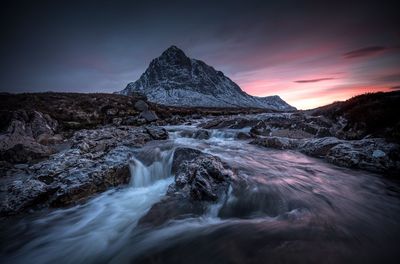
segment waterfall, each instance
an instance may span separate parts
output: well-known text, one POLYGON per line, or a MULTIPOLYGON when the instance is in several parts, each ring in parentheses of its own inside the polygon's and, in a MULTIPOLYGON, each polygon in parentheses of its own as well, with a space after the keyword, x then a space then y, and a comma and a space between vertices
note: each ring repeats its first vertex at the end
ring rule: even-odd
POLYGON ((173 154, 172 150, 165 151, 161 151, 157 148, 155 152, 155 159, 152 164, 148 166, 144 165, 140 160, 134 157, 131 157, 129 164, 131 175, 131 185, 136 188, 149 186, 158 180, 163 179, 170 177, 172 164, 173 154))

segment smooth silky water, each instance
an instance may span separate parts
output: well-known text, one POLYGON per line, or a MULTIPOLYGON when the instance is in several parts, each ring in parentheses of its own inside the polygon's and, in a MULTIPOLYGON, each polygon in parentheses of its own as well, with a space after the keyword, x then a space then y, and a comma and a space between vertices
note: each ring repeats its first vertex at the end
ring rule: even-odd
POLYGON ((239 141, 234 139, 238 130, 212 130, 210 140, 201 140, 181 136, 184 130, 195 130, 195 126, 167 126, 172 141, 162 143, 149 153, 155 162, 146 165, 133 157, 130 162, 132 181, 128 187, 114 189, 99 195, 82 205, 27 217, 1 227, 2 244, 1 263, 267 263, 355 263, 396 263, 399 257, 400 233, 400 199, 398 183, 364 171, 340 168, 293 151, 272 150, 248 144, 248 141, 239 141), (138 220, 149 210, 151 206, 162 198, 173 179, 171 172, 173 148, 177 146, 186 146, 200 149, 205 152, 218 156, 246 180, 248 185, 246 191, 233 192, 231 187, 226 199, 210 206, 208 213, 200 217, 171 221, 157 228, 137 227, 138 220))

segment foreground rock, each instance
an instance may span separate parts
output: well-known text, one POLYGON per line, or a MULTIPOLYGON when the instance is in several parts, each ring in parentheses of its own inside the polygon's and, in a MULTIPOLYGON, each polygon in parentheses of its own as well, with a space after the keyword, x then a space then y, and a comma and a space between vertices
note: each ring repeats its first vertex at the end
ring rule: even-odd
POLYGON ((129 157, 135 153, 135 147, 140 147, 153 139, 156 131, 165 139, 168 135, 163 134, 163 129, 153 127, 149 129, 145 127, 136 128, 130 127, 103 127, 95 130, 83 130, 76 132, 72 138, 72 148, 53 155, 47 160, 32 165, 16 166, 10 165, 1 181, 0 198, 0 216, 17 214, 30 209, 37 209, 47 207, 57 207, 69 205, 83 201, 92 195, 129 182, 131 177, 128 164, 129 157))
POLYGON ((56 151, 52 148, 46 145, 50 142, 54 143, 62 141, 62 137, 59 135, 54 135, 59 123, 48 115, 37 111, 25 111, 22 110, 14 112, 4 134, 0 134, 0 160, 1 160, 13 163, 22 163, 45 158, 56 151))
POLYGON ((217 157, 203 153, 199 150, 187 148, 176 148, 173 161, 172 171, 175 176, 175 182, 170 185, 166 196, 163 200, 155 204, 143 218, 139 222, 139 224, 146 225, 159 225, 164 223, 169 220, 182 218, 190 216, 203 214, 207 209, 210 203, 214 203, 226 199, 230 183, 233 177, 233 172, 217 157))

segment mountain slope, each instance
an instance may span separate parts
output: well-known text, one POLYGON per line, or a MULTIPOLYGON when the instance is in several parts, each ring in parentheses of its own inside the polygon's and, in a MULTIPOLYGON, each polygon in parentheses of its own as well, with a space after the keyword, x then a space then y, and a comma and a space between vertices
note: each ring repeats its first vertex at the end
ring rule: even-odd
POLYGON ((219 71, 199 60, 188 58, 183 51, 175 46, 171 46, 159 57, 153 60, 147 69, 136 82, 129 83, 125 89, 118 93, 128 95, 135 93, 140 93, 146 95, 149 101, 166 105, 196 107, 242 107, 265 108, 277 110, 296 110, 278 96, 262 97, 255 97, 247 94, 235 83, 219 71))

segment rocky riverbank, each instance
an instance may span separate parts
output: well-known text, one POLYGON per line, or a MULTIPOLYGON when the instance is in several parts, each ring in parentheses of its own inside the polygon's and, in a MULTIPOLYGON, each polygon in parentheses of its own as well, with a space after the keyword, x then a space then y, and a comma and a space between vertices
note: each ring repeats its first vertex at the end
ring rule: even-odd
MULTIPOLYGON (((146 98, 99 94, 91 95, 49 93, 33 95, 2 95, 6 103, 2 104, 1 114, 2 118, 0 141, 0 215, 6 216, 37 209, 68 206, 85 201, 94 194, 131 182, 130 161, 143 157, 143 146, 154 141, 147 149, 154 152, 159 146, 158 141, 166 141, 170 136, 162 126, 185 124, 195 126, 193 130, 180 130, 180 136, 202 140, 229 135, 238 140, 247 140, 250 144, 281 150, 296 150, 311 156, 320 158, 339 166, 370 171, 396 177, 400 171, 400 149, 397 139, 387 135, 395 135, 394 125, 386 125, 389 129, 379 129, 377 133, 365 134, 370 130, 367 125, 361 126, 344 114, 338 115, 322 115, 320 111, 300 111, 285 113, 269 112, 253 109, 240 110, 194 109, 160 106, 146 102, 146 98)), ((208 203, 218 202, 227 192, 229 186, 240 185, 240 177, 217 157, 193 149, 179 148, 175 150, 172 172, 175 178, 164 199, 155 205, 139 222, 144 225, 158 225, 168 220, 187 214, 203 215, 208 203)), ((153 161, 141 160, 148 165, 153 161)))

